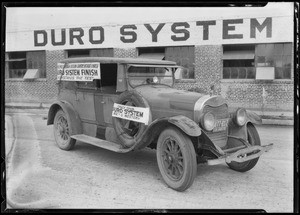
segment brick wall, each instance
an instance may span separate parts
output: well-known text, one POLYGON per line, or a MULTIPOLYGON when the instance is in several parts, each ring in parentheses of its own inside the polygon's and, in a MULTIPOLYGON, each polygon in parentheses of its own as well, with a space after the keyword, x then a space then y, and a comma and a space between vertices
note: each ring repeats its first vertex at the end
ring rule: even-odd
POLYGON ((222 50, 222 46, 218 45, 205 45, 203 46, 195 46, 195 80, 181 80, 176 82, 175 87, 179 89, 193 89, 199 92, 208 93, 210 92, 210 87, 213 83, 216 88, 216 92, 220 93, 220 83, 222 71, 222 57, 223 53, 222 50))
POLYGON ((20 79, 19 80, 15 79, 7 79, 5 82, 5 102, 36 102, 47 103, 55 101, 57 94, 57 87, 56 83, 57 71, 57 62, 64 59, 64 51, 61 50, 57 51, 46 51, 46 79, 36 79, 31 81, 27 81, 20 79))
MULTIPOLYGON (((180 80, 175 83, 175 88, 182 89, 190 89, 208 94, 210 91, 210 87, 213 83, 216 88, 216 94, 222 95, 232 107, 242 107, 254 109, 277 110, 285 110, 292 111, 294 99, 294 81, 279 81, 281 80, 269 81, 245 80, 241 81, 235 80, 222 80, 222 45, 208 45, 206 46, 195 46, 195 80, 180 80)), ((33 81, 13 80, 6 80, 5 85, 5 96, 6 102, 51 102, 55 100, 57 94, 56 75, 56 68, 57 62, 65 58, 63 50, 57 51, 46 51, 46 61, 47 75, 46 79, 38 79, 33 81)), ((119 57, 123 58, 132 57, 138 57, 137 49, 133 48, 128 49, 114 48, 114 57, 119 57)))
POLYGON ((277 80, 268 82, 262 81, 250 80, 252 81, 225 81, 221 83, 221 95, 227 100, 231 107, 244 107, 252 109, 276 111, 293 111, 294 93, 294 86, 292 81, 279 81, 277 80))
POLYGON ((243 107, 252 109, 277 111, 281 110, 288 111, 293 111, 294 93, 294 85, 293 81, 282 81, 278 80, 270 81, 248 80, 222 80, 222 72, 223 64, 222 59, 223 51, 221 45, 210 45, 206 46, 195 46, 195 80, 179 80, 175 85, 176 88, 181 89, 191 90, 208 94, 210 91, 210 86, 214 83, 216 94, 223 96, 231 107, 243 107))
POLYGON ((137 49, 135 48, 129 48, 125 49, 121 48, 114 48, 114 57, 123 58, 136 58, 138 56, 137 49))

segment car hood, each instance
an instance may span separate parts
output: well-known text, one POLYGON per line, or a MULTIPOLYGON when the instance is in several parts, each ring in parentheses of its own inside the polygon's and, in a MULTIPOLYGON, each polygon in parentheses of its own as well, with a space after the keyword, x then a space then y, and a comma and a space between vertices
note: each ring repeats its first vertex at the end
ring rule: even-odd
POLYGON ((144 86, 140 86, 134 89, 137 91, 147 100, 151 108, 152 114, 154 118, 161 117, 166 117, 181 114, 193 118, 194 113, 195 103, 202 97, 206 94, 202 94, 185 90, 180 90, 164 86, 158 85, 146 85, 144 86))

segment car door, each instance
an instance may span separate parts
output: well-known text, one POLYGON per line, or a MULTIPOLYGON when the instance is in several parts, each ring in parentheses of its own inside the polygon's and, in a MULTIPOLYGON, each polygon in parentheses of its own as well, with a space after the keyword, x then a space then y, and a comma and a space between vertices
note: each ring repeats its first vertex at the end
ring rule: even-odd
POLYGON ((120 93, 126 90, 125 85, 124 69, 124 65, 116 64, 101 64, 101 78, 100 82, 99 87, 95 96, 95 109, 96 117, 98 125, 103 126, 112 127, 112 115, 113 105, 116 101, 120 93))
POLYGON ((81 119, 83 128, 83 133, 90 136, 95 136, 97 131, 97 124, 95 110, 94 102, 95 103, 94 99, 94 95, 96 91, 95 82, 77 82, 77 88, 75 92, 75 99, 74 106, 81 119))

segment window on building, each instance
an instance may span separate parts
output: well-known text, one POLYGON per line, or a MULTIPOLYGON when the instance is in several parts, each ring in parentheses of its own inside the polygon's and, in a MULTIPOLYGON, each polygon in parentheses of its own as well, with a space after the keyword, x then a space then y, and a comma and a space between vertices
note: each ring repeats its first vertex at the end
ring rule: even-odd
POLYGON ((90 50, 88 49, 76 49, 74 50, 67 50, 67 56, 68 58, 81 57, 86 57, 90 56, 90 50))
POLYGON ((246 45, 223 45, 223 79, 261 79, 265 80, 280 79, 291 79, 292 46, 292 43, 278 43, 274 44, 268 44, 246 45))
POLYGON ((194 79, 195 77, 195 65, 194 67, 195 61, 195 51, 194 46, 180 46, 176 47, 153 47, 139 48, 138 51, 139 57, 149 58, 152 59, 164 60, 173 61, 177 63, 177 65, 184 67, 184 68, 181 75, 182 79, 194 79))
POLYGON ((103 48, 101 49, 91 49, 90 52, 90 56, 93 57, 113 57, 114 55, 114 53, 113 48, 103 48))
POLYGON ((30 52, 12 52, 8 53, 8 57, 6 60, 6 67, 8 71, 8 78, 20 78, 29 79, 42 78, 46 78, 46 62, 45 51, 34 51, 30 52))
POLYGON ((254 79, 255 77, 255 66, 254 62, 255 58, 255 46, 253 45, 225 45, 223 48, 223 79, 254 79))
POLYGON ((68 58, 83 57, 114 57, 113 48, 104 48, 102 49, 83 49, 67 50, 67 56, 68 58))
POLYGON ((275 69, 275 79, 290 79, 291 77, 291 73, 292 51, 292 44, 290 43, 280 43, 276 44, 258 44, 256 48, 256 54, 255 52, 256 60, 256 67, 270 67, 275 69))

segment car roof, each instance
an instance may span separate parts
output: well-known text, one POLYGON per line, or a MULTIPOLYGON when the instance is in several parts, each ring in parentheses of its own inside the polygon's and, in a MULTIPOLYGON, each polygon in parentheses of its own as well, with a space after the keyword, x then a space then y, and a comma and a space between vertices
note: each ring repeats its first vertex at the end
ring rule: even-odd
POLYGON ((125 58, 105 57, 79 57, 77 58, 70 58, 60 61, 62 63, 72 63, 87 62, 91 62, 110 63, 133 64, 145 64, 164 65, 176 65, 176 62, 163 60, 159 60, 143 58, 125 58))

